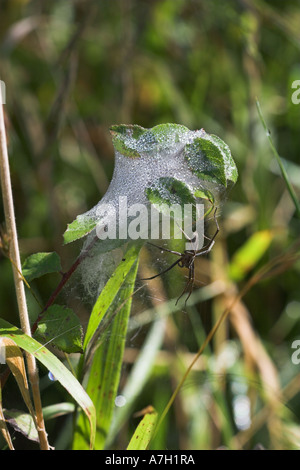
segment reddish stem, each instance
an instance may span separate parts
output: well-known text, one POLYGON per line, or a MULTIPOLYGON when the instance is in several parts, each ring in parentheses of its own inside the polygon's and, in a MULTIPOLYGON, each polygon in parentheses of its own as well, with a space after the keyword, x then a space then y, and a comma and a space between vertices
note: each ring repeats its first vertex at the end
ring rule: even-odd
POLYGON ((98 238, 97 235, 84 251, 83 250, 71 267, 67 272, 63 274, 62 278, 58 285, 50 297, 42 311, 39 314, 36 320, 31 329, 33 335, 36 330, 41 319, 42 319, 43 315, 47 310, 54 302, 57 297, 63 288, 77 268, 80 264, 88 255, 91 249, 94 245, 98 238))

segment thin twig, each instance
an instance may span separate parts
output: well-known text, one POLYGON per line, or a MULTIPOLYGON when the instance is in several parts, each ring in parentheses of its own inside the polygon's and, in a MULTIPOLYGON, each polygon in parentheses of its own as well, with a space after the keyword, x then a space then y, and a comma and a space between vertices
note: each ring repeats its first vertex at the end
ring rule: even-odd
MULTIPOLYGON (((20 272, 22 271, 20 257, 16 226, 12 191, 10 175, 8 154, 2 102, 1 89, 0 90, 0 163, 1 183, 6 226, 10 242, 9 247, 10 257, 13 261, 12 266, 20 320, 22 330, 26 335, 31 336, 31 331, 27 307, 24 284, 20 272)), ((45 428, 40 395, 38 370, 34 356, 28 353, 26 355, 28 370, 29 380, 31 384, 36 416, 36 422, 40 443, 41 450, 48 450, 50 449, 45 428)))

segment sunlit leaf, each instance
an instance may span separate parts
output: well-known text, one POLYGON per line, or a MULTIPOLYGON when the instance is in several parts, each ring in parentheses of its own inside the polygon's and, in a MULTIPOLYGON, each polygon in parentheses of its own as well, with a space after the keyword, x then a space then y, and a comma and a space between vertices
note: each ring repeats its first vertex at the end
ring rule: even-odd
POLYGON ((236 251, 232 258, 229 268, 229 274, 232 279, 236 281, 241 280, 257 263, 265 253, 270 245, 273 238, 273 233, 269 230, 264 230, 255 233, 250 237, 240 249, 236 251))
POLYGON ((97 223, 93 218, 78 216, 72 223, 68 224, 67 229, 64 234, 64 244, 68 244, 81 238, 88 234, 96 227, 97 223))
POLYGON ((127 450, 147 450, 150 441, 154 431, 157 418, 157 414, 154 409, 146 414, 141 421, 137 427, 128 445, 127 450))

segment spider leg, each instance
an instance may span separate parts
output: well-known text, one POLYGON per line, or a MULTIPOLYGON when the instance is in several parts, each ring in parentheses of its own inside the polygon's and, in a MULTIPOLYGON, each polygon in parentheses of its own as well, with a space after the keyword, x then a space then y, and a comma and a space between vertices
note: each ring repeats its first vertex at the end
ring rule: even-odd
POLYGON ((217 207, 214 213, 214 218, 217 229, 213 236, 210 240, 208 244, 202 248, 199 252, 195 254, 196 257, 201 255, 206 254, 211 250, 215 242, 215 239, 218 234, 220 230, 218 222, 216 218, 216 215, 217 207))
POLYGON ((211 239, 210 244, 213 240, 214 241, 220 230, 218 222, 216 216, 217 209, 216 207, 214 214, 214 219, 216 226, 216 231, 212 238, 211 239))
POLYGON ((194 283, 194 261, 192 261, 189 267, 189 277, 185 287, 183 291, 176 301, 175 305, 177 305, 178 302, 182 297, 188 290, 190 288, 187 299, 186 298, 185 305, 190 296, 192 292, 192 288, 194 283))
POLYGON ((186 239, 190 242, 192 242, 194 238, 194 237, 191 239, 182 228, 183 227, 179 227, 181 226, 176 222, 177 225, 180 230, 184 235, 186 239))
POLYGON ((191 295, 193 290, 194 280, 194 263, 192 263, 191 268, 191 275, 190 286, 190 290, 187 297, 185 301, 185 307, 188 300, 191 295))
POLYGON ((154 244, 150 242, 146 242, 149 244, 161 250, 174 254, 179 256, 183 256, 182 255, 180 252, 174 251, 168 249, 154 244))
MULTIPOLYGON (((192 233, 194 234, 192 238, 190 238, 187 234, 177 222, 178 227, 184 235, 186 239, 187 240, 194 245, 193 250, 196 251, 197 251, 198 243, 198 234, 195 232, 192 233)), ((204 238, 209 238, 207 237, 206 237, 204 238)))
POLYGON ((186 290, 186 285, 183 291, 177 299, 175 303, 175 307, 179 301, 183 295, 184 295, 186 290))
POLYGON ((181 261, 181 258, 177 260, 171 265, 169 267, 163 271, 151 277, 147 278, 143 278, 140 280, 151 280, 167 272, 173 268, 175 266, 181 261))

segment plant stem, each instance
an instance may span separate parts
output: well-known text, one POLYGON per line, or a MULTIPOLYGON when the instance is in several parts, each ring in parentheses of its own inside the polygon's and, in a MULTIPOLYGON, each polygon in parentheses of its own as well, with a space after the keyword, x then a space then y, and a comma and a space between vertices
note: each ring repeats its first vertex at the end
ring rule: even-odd
MULTIPOLYGON (((0 87, 0 163, 1 183, 6 227, 9 239, 9 249, 13 272, 17 300, 21 327, 24 334, 31 336, 31 331, 24 287, 23 280, 20 274, 22 272, 16 226, 12 192, 7 145, 1 91, 0 87)), ((38 370, 34 356, 30 354, 26 354, 28 370, 29 380, 31 384, 36 416, 36 424, 40 442, 40 448, 43 450, 49 450, 50 449, 45 428, 40 395, 38 370)))
POLYGON ((276 149, 270 136, 270 132, 267 127, 263 117, 259 102, 260 101, 256 100, 256 104, 259 116, 266 133, 270 146, 279 166, 284 180, 291 198, 292 199, 296 209, 297 215, 300 219, 300 204, 298 200, 294 190, 290 182, 288 175, 279 155, 276 149))

